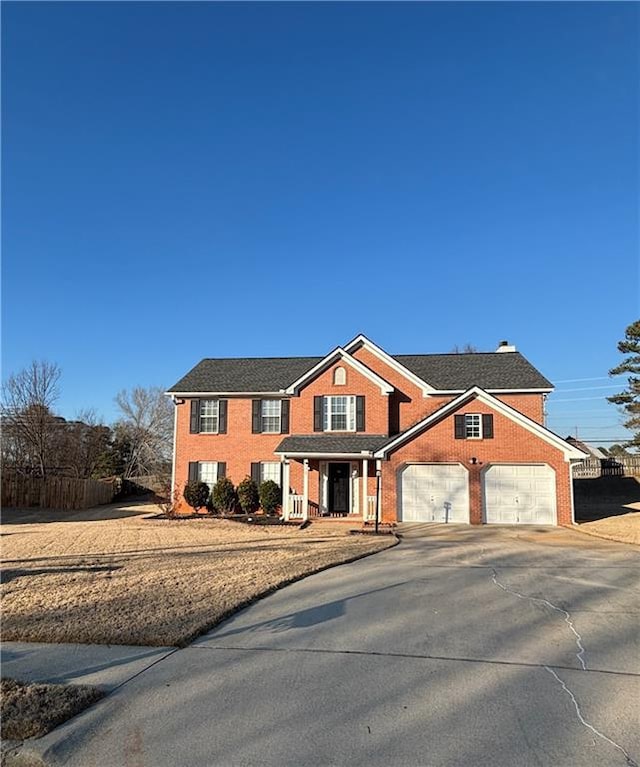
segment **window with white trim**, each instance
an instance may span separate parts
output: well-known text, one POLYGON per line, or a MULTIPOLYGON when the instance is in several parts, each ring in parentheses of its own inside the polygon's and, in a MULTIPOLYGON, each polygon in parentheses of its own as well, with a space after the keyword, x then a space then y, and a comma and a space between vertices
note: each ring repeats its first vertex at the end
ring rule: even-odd
POLYGON ((262 400, 261 405, 261 419, 262 433, 280 433, 281 429, 281 400, 262 400))
POLYGON ((261 462, 260 467, 260 481, 264 482, 270 479, 280 486, 281 482, 281 462, 261 462))
POLYGON ((200 400, 200 433, 218 433, 219 415, 219 400, 200 400))
POLYGON ((482 439, 482 416, 479 414, 465 414, 465 438, 470 439, 482 439))
POLYGON ((325 431, 356 431, 356 395, 336 395, 334 396, 325 396, 324 399, 323 427, 325 431))
POLYGON ((212 490, 218 479, 218 462, 198 462, 198 475, 199 481, 207 484, 210 490, 212 490))

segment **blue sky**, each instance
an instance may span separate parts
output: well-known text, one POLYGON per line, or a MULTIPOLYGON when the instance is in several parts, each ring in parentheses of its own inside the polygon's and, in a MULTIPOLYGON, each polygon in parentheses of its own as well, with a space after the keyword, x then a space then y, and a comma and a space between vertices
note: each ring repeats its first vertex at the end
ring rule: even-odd
POLYGON ((615 344, 639 313, 638 36, 639 6, 631 3, 353 3, 8 3, 2 3, 3 213, 3 376, 38 357, 56 361, 63 369, 61 412, 67 416, 92 405, 109 421, 116 391, 136 385, 171 385, 202 357, 323 354, 361 331, 392 353, 446 352, 465 341, 492 351, 501 338, 511 340, 548 377, 560 383, 549 405, 551 428, 597 440, 622 436, 618 415, 603 399, 614 390, 605 375, 619 359, 615 344))

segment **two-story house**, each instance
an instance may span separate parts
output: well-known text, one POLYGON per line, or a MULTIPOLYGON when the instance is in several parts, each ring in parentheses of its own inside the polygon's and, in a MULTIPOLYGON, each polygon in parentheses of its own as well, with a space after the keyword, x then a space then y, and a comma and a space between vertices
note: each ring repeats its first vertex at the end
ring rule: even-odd
POLYGON ((584 459, 584 453, 544 427, 544 400, 553 387, 515 348, 503 342, 495 353, 391 355, 362 335, 323 357, 204 359, 168 391, 175 404, 173 484, 180 493, 189 479, 199 479, 211 485, 225 474, 236 484, 249 474, 258 482, 271 478, 283 487, 282 515, 286 518, 341 516, 370 521, 377 512, 383 521, 431 521, 480 524, 571 524, 573 520, 571 462, 584 459))

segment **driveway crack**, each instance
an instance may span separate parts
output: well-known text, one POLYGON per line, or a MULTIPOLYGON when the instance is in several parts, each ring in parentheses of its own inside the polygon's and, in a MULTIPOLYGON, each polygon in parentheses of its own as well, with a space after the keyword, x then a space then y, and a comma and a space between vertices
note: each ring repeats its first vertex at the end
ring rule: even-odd
POLYGON ((587 666, 584 657, 586 651, 582 643, 582 637, 576 629, 572 619, 570 613, 564 609, 552 603, 547 599, 525 595, 510 588, 498 580, 497 572, 495 568, 491 568, 493 583, 504 591, 513 595, 521 599, 545 605, 555 611, 564 615, 565 622, 575 637, 575 641, 579 651, 575 654, 581 666, 582 670, 586 670, 587 666))
MULTIPOLYGON (((511 594, 520 599, 544 605, 563 615, 565 622, 574 636, 576 645, 578 649, 576 656, 580 664, 582 671, 588 671, 585 659, 586 650, 582 642, 582 637, 576 629, 569 612, 546 599, 523 594, 507 586, 498 580, 498 575, 496 569, 491 567, 493 583, 507 593, 511 594)), ((580 706, 574 694, 553 669, 545 664, 543 667, 555 680, 569 696, 573 704, 578 719, 583 726, 592 732, 595 736, 608 743, 620 752, 624 757, 628 767, 640 767, 637 763, 622 746, 597 729, 583 717, 580 706)))
POLYGON ((583 717, 579 704, 573 692, 568 688, 566 684, 557 674, 554 670, 547 666, 544 666, 545 670, 550 673, 563 689, 570 697, 576 712, 577 717, 581 724, 592 732, 594 735, 608 743, 620 752, 625 758, 628 767, 638 767, 637 763, 621 745, 613 740, 597 729, 583 717))

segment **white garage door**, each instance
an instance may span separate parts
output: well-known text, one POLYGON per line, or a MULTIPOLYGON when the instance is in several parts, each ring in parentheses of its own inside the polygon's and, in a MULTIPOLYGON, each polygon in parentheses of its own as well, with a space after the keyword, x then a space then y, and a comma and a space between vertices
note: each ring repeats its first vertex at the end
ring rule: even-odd
POLYGON ((469 523, 469 515, 468 472, 461 464, 413 464, 404 468, 401 477, 401 521, 424 521, 469 523))
POLYGON ((549 525, 556 524, 556 501, 555 472, 548 465, 512 464, 510 465, 495 465, 488 468, 484 477, 484 501, 485 519, 486 523, 507 524, 534 524, 549 525))

